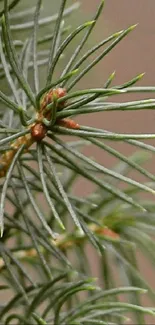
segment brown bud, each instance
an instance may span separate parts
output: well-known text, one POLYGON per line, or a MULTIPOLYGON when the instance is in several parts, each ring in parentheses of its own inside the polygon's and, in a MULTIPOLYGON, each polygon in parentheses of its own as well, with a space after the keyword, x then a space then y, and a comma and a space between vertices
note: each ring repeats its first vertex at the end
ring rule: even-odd
POLYGON ((65 118, 67 119, 61 119, 57 121, 57 125, 59 125, 63 127, 65 127, 71 129, 79 129, 80 127, 80 125, 73 120, 69 119, 65 118))
MULTIPOLYGON (((47 92, 44 96, 41 103, 41 111, 43 111, 46 107, 48 105, 51 103, 52 103, 53 99, 53 93, 57 98, 57 99, 61 98, 65 96, 67 92, 66 93, 66 89, 62 88, 53 88, 55 89, 51 89, 48 93, 47 92)), ((62 109, 64 106, 65 101, 64 101, 60 103, 59 102, 58 109, 62 109)))
POLYGON ((31 128, 31 134, 34 140, 38 142, 40 141, 46 136, 47 130, 46 126, 42 123, 38 123, 34 125, 31 128))
POLYGON ((96 230, 96 234, 97 233, 110 238, 113 239, 119 239, 120 237, 118 233, 117 233, 105 226, 106 227, 99 228, 96 230))
MULTIPOLYGON (((66 96, 67 92, 66 89, 62 88, 56 88, 55 90, 54 88, 55 95, 56 93, 57 98, 61 98, 65 96, 66 96)), ((58 104, 58 110, 61 109, 63 109, 65 104, 65 100, 63 101, 62 102, 58 104)))

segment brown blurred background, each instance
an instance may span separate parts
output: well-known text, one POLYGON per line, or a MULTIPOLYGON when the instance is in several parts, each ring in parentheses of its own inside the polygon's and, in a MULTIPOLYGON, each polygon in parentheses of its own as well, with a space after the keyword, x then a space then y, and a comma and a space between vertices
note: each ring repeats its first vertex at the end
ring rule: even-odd
MULTIPOLYGON (((93 37, 98 40, 102 39, 104 36, 123 29, 133 24, 138 23, 137 28, 124 39, 92 70, 87 79, 87 85, 96 87, 101 86, 109 75, 114 71, 116 71, 116 75, 113 84, 120 84, 132 78, 137 74, 145 71, 145 75, 140 83, 142 85, 155 85, 155 75, 154 71, 155 67, 155 26, 154 22, 155 10, 155 0, 129 0, 106 0, 104 10, 100 18, 93 37)), ((148 111, 142 111, 140 112, 115 112, 103 114, 101 119, 97 113, 93 117, 93 122, 96 126, 115 131, 123 132, 140 133, 154 132, 155 118, 154 112, 148 111)), ((84 0, 80 9, 84 13, 86 17, 90 17, 93 13, 99 1, 84 0)), ((135 93, 134 95, 118 97, 121 100, 137 99, 143 97, 135 93)), ((154 98, 154 94, 150 94, 149 96, 154 98)), ((83 78, 83 85, 85 84, 85 80, 83 78)), ((143 98, 147 97, 146 93, 143 98)))

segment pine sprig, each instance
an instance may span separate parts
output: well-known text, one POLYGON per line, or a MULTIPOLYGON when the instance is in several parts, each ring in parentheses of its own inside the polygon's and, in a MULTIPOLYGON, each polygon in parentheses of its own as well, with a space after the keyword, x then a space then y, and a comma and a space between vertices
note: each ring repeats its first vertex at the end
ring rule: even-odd
POLYGON ((10 2, 6 0, 0 14, 1 18, 0 37, 0 77, 2 85, 8 86, 9 94, 4 91, 5 87, 0 90, 1 113, 0 130, 0 175, 1 179, 0 222, 1 233, 0 254, 0 267, 2 283, 0 290, 8 290, 9 298, 0 307, 0 319, 5 325, 13 322, 20 324, 113 324, 126 322, 126 314, 132 313, 137 323, 145 323, 145 314, 155 317, 155 309, 142 306, 140 294, 147 293, 154 304, 155 292, 140 270, 136 257, 137 247, 151 263, 153 268, 155 263, 154 244, 153 238, 155 226, 154 212, 155 176, 142 165, 150 157, 144 150, 155 154, 154 146, 138 140, 155 139, 155 134, 123 134, 76 123, 73 118, 80 115, 111 111, 137 111, 155 108, 155 102, 153 98, 121 102, 113 101, 113 97, 120 94, 124 96, 129 93, 155 93, 155 86, 136 86, 144 74, 139 74, 120 85, 111 86, 115 76, 114 72, 107 78, 102 87, 78 90, 78 82, 84 76, 133 30, 136 25, 131 26, 124 30, 112 34, 83 53, 82 51, 96 25, 104 6, 103 0, 99 3, 94 17, 71 30, 65 22, 79 5, 77 1, 68 8, 68 1, 61 0, 58 12, 45 17, 44 12, 44 1, 38 0, 35 8, 18 11, 18 4, 22 5, 19 0, 10 2), (97 147, 102 155, 106 152, 120 161, 112 168, 108 168, 82 153, 80 149, 89 144, 97 147), (144 149, 129 157, 127 157, 112 147, 112 143, 122 141, 135 147, 144 149), (101 283, 100 287, 92 276, 91 245, 95 251, 100 265, 101 283), (78 185, 78 180, 84 180, 92 189, 91 193, 82 197, 74 193, 74 186, 78 185), (60 70, 60 59, 62 64, 65 51, 77 35, 80 40, 70 57, 67 57, 68 63, 60 70), (127 174, 135 169, 146 178, 143 183, 132 178, 127 174), (153 199, 145 200, 141 198, 141 191, 149 192, 153 199), (46 79, 43 85, 42 69, 43 65, 47 73, 46 79), (67 140, 63 135, 78 137, 75 141, 67 140), (120 277, 120 284, 115 282, 114 270, 120 277), (93 55, 97 55, 89 64, 87 60, 93 55), (120 301, 120 294, 127 295, 125 299, 120 301), (48 25, 50 32, 45 33, 48 25), (102 53, 96 54, 100 48, 102 53), (110 146, 106 141, 111 140, 110 146), (26 21, 29 14, 30 20, 26 21))

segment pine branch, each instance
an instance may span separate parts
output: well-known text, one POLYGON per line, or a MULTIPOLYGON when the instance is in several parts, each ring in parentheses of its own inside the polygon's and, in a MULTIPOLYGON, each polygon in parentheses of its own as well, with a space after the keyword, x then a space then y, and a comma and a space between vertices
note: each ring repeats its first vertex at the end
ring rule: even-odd
POLYGON ((154 238, 155 222, 154 211, 155 175, 145 168, 145 163, 155 151, 154 146, 143 141, 155 138, 155 133, 117 133, 112 130, 106 130, 80 124, 74 118, 84 114, 124 111, 138 111, 155 109, 154 86, 137 86, 144 74, 140 73, 122 84, 114 85, 115 72, 109 75, 101 87, 88 88, 86 81, 84 89, 80 89, 78 82, 87 74, 124 39, 137 25, 131 26, 119 32, 115 32, 91 47, 85 49, 103 11, 104 1, 99 1, 94 16, 71 29, 69 18, 79 6, 78 2, 69 6, 68 0, 61 0, 58 12, 54 13, 54 3, 46 5, 46 1, 37 0, 35 7, 30 9, 30 1, 25 4, 18 0, 4 2, 1 7, 0 46, 0 77, 1 81, 0 98, 1 106, 0 119, 0 176, 1 180, 0 219, 1 237, 0 250, 1 292, 8 291, 8 299, 2 298, 0 309, 0 321, 5 324, 13 323, 24 324, 113 324, 125 322, 130 312, 136 323, 145 323, 145 315, 155 316, 155 307, 145 307, 141 301, 141 295, 146 292, 154 305, 155 293, 148 280, 142 273, 137 260, 137 250, 152 264, 152 270, 155 264, 155 249, 154 238), (87 145, 98 148, 102 157, 105 152, 117 159, 117 164, 112 167, 108 167, 81 151, 87 145), (117 140, 136 148, 136 153, 128 157, 114 148, 117 140), (94 251, 99 273, 97 284, 93 276, 92 258, 94 251), (133 170, 144 176, 144 181, 140 181, 130 175, 133 170), (128 101, 126 94, 140 94, 141 99, 128 101), (152 199, 142 199, 141 191, 152 195, 152 199), (83 183, 90 190, 88 196, 84 192, 83 183), (150 94, 150 99, 143 99, 144 93, 150 94), (80 180, 81 193, 77 195, 80 180), (119 102, 119 96, 115 95, 122 95, 123 102, 119 102), (69 45, 72 53, 66 54, 69 45), (120 300, 120 293, 127 297, 120 300), (63 59, 67 54, 67 65, 63 59), (118 285, 117 276, 121 279, 118 285))

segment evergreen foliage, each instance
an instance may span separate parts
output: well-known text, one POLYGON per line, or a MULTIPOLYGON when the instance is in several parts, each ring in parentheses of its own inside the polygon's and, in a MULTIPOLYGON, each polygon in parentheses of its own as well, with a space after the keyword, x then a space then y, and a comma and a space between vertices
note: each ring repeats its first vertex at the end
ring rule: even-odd
POLYGON ((36 0, 36 7, 18 10, 21 0, 1 1, 0 54, 0 77, 1 81, 0 100, 1 109, 0 114, 0 175, 1 179, 0 220, 1 235, 0 246, 1 295, 0 320, 2 324, 30 324, 81 325, 118 324, 125 323, 129 315, 134 318, 135 324, 145 324, 145 315, 155 316, 155 307, 143 307, 141 298, 146 291, 153 306, 155 299, 155 293, 148 280, 144 278, 137 262, 137 249, 155 266, 155 242, 153 238, 155 227, 155 176, 142 166, 155 150, 153 145, 147 144, 146 140, 155 138, 155 134, 122 134, 79 124, 74 120, 78 115, 112 111, 155 109, 155 99, 144 99, 132 101, 114 102, 117 94, 139 93, 143 96, 146 92, 154 95, 155 87, 136 86, 144 74, 139 75, 121 85, 114 85, 114 72, 109 77, 102 87, 79 89, 77 83, 136 27, 131 26, 124 30, 116 32, 89 49, 83 50, 103 10, 104 4, 103 0, 99 4, 95 14, 91 19, 74 29, 69 28, 69 16, 79 7, 76 1, 70 7, 67 0, 61 0, 58 13, 50 12, 48 17, 44 13, 44 0, 36 0), (102 156, 106 152, 120 161, 112 168, 108 168, 81 152, 81 148, 88 145, 97 146, 102 156), (128 158, 111 146, 117 141, 121 141, 137 148, 136 153, 128 158), (73 192, 80 179, 84 179, 92 189, 91 194, 83 197, 73 192), (77 35, 78 43, 61 72, 59 66, 66 49, 75 41, 77 35), (99 280, 93 277, 91 254, 96 256, 100 273, 99 280), (130 177, 128 173, 133 170, 144 176, 146 181, 142 183, 130 177), (40 87, 42 68, 47 72, 44 87, 40 87), (142 199, 141 191, 151 193, 151 199, 142 199), (52 32, 48 35, 45 31, 47 24, 52 32), (93 60, 87 61, 93 54, 93 60))

